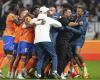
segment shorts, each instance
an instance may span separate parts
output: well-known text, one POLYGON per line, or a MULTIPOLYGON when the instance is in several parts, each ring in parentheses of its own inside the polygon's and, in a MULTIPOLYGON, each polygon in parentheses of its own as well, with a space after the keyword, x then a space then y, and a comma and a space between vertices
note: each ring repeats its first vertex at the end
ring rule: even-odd
POLYGON ((74 48, 82 48, 83 44, 84 43, 78 43, 72 46, 76 47, 74 48))
POLYGON ((85 38, 84 39, 81 35, 81 37, 75 41, 71 43, 73 47, 78 48, 82 48, 83 44, 84 44, 85 38))
POLYGON ((19 44, 14 42, 14 46, 13 55, 17 55, 18 45, 19 44))
POLYGON ((35 47, 34 44, 22 41, 20 43, 19 41, 18 48, 18 54, 26 54, 27 55, 35 51, 35 47))
POLYGON ((10 36, 3 36, 3 49, 6 51, 13 51, 14 47, 14 37, 10 36))

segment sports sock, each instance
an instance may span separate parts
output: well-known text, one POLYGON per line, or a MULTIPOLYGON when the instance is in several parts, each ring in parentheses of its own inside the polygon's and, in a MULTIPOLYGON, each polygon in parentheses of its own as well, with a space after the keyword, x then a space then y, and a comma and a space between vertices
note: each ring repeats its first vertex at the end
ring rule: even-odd
POLYGON ((50 63, 45 67, 44 72, 44 74, 48 74, 50 69, 51 69, 51 63, 50 63))
POLYGON ((68 74, 69 71, 71 66, 71 62, 68 62, 68 63, 64 70, 64 74, 68 74))
POLYGON ((18 65, 17 69, 19 74, 22 73, 24 66, 26 58, 26 56, 21 56, 21 58, 18 65))
POLYGON ((32 57, 28 62, 26 65, 26 69, 29 70, 31 68, 36 66, 37 58, 36 56, 32 56, 32 57))
POLYGON ((0 66, 2 62, 5 57, 1 56, 0 61, 0 66))
POLYGON ((80 74, 78 67, 78 65, 76 64, 72 66, 74 67, 74 69, 76 73, 76 74, 80 74))
POLYGON ((2 70, 2 68, 3 68, 8 64, 10 63, 10 59, 12 58, 12 55, 7 55, 3 60, 0 66, 0 70, 2 70))

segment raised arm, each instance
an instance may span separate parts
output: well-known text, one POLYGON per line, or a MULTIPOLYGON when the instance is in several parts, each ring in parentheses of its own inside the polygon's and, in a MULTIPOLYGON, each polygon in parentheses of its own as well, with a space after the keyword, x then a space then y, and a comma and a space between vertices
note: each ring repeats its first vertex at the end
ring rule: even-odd
POLYGON ((42 23, 42 21, 37 19, 38 18, 33 18, 32 20, 28 21, 25 22, 22 27, 25 28, 27 28, 31 26, 36 27, 34 26, 38 25, 42 23))
POLYGON ((18 18, 13 19, 13 22, 17 25, 19 26, 20 25, 24 22, 25 18, 29 15, 27 13, 22 19, 18 19, 18 18))
POLYGON ((62 27, 62 24, 58 21, 51 18, 48 18, 48 21, 51 26, 58 27, 62 27))

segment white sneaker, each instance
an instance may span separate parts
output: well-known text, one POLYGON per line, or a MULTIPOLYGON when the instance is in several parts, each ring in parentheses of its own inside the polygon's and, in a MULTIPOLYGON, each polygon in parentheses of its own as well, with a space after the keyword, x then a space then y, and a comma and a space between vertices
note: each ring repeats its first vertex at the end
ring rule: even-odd
POLYGON ((63 72, 61 75, 61 79, 67 79, 67 76, 66 78, 67 74, 66 76, 63 72))
POLYGON ((53 77, 53 78, 57 79, 61 79, 61 76, 56 72, 58 71, 53 71, 52 75, 53 77))
POLYGON ((75 78, 77 78, 81 76, 82 75, 79 74, 75 75, 75 78))
POLYGON ((18 74, 17 70, 14 74, 14 77, 17 78, 18 74))
POLYGON ((18 74, 17 79, 26 79, 21 75, 23 74, 18 74))
POLYGON ((88 75, 87 68, 86 67, 82 68, 84 69, 83 72, 83 76, 84 78, 88 78, 89 74, 88 75))
POLYGON ((0 78, 5 78, 1 72, 0 73, 0 78))
POLYGON ((22 74, 25 78, 27 75, 27 70, 28 69, 24 68, 22 74))
POLYGON ((13 77, 14 79, 14 75, 13 71, 10 75, 11 80, 13 77))
POLYGON ((37 75, 39 79, 40 78, 43 76, 40 74, 37 75))
POLYGON ((10 78, 11 74, 12 73, 8 72, 7 77, 8 78, 10 78))

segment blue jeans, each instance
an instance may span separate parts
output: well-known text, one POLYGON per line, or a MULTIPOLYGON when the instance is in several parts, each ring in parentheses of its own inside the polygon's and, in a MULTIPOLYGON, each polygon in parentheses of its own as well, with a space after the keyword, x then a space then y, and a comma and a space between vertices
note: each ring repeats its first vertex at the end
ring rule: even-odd
POLYGON ((57 72, 57 65, 58 61, 57 60, 57 56, 54 46, 52 42, 39 42, 41 43, 36 43, 36 51, 38 58, 37 66, 37 70, 38 74, 42 74, 42 70, 41 72, 43 64, 45 55, 48 53, 50 56, 52 60, 52 70, 55 71, 56 70, 57 72))
POLYGON ((56 40, 58 33, 56 30, 52 29, 51 28, 50 35, 51 40, 53 43, 55 47, 56 44, 56 40))

